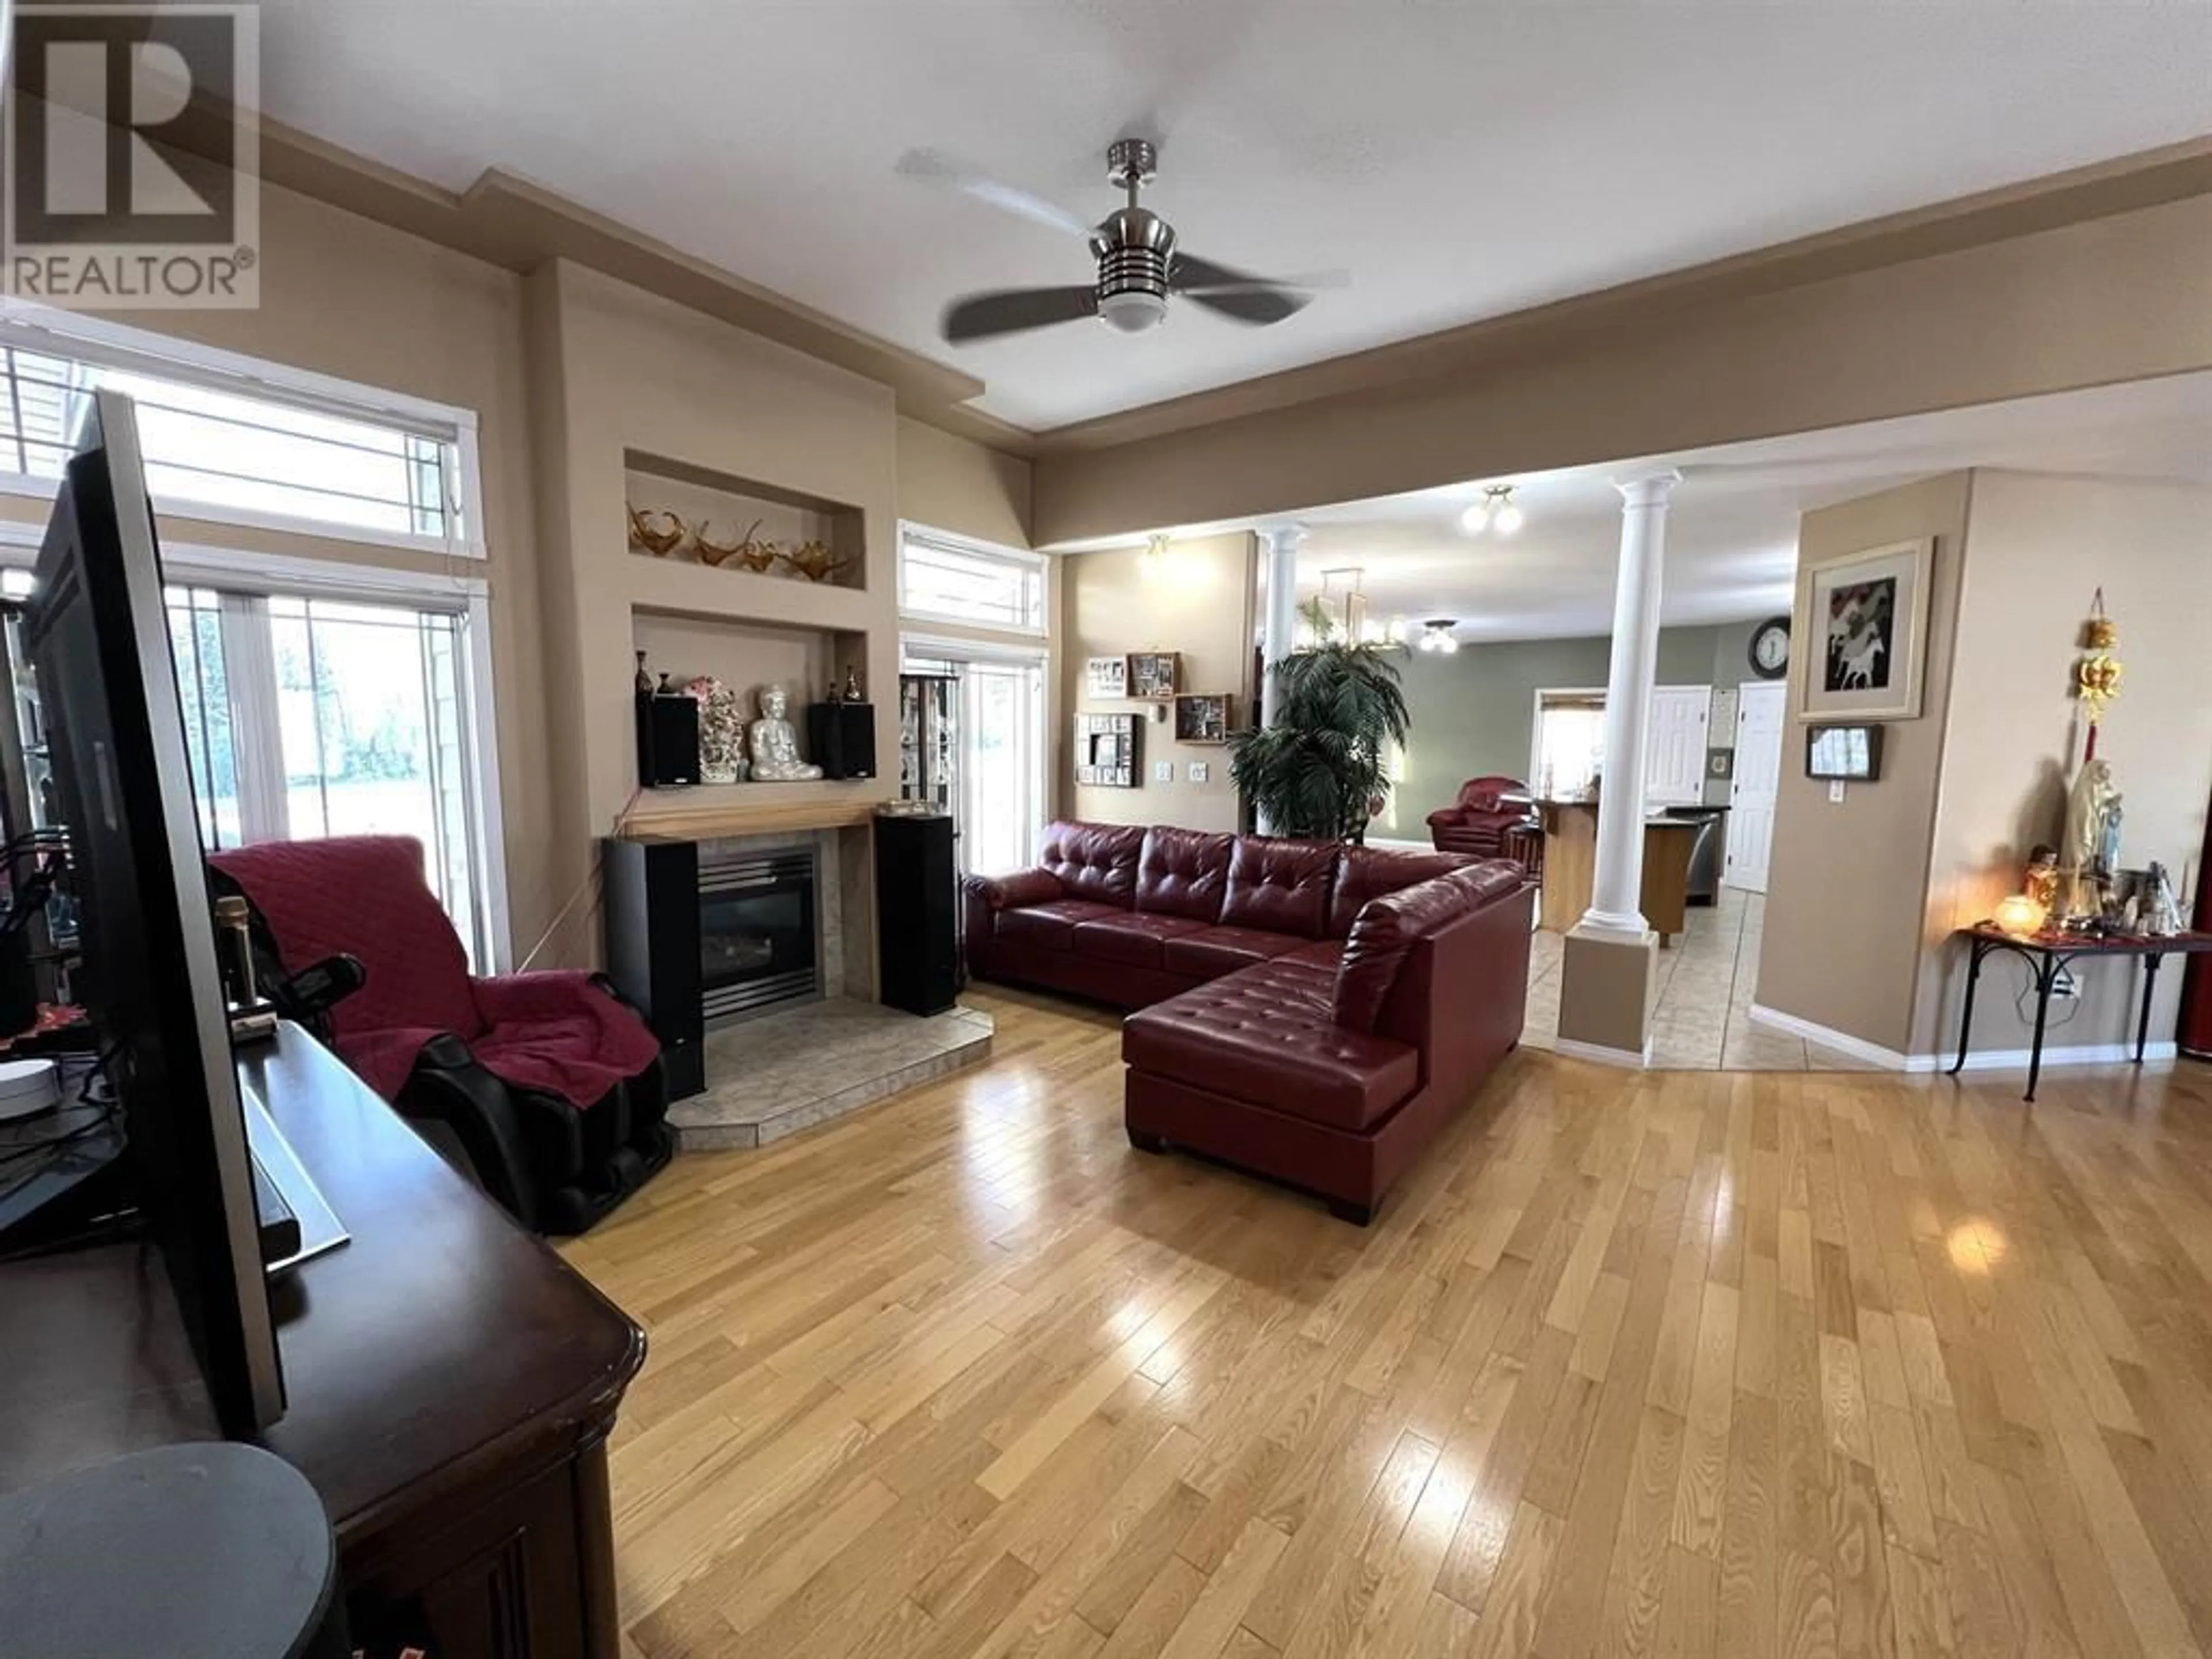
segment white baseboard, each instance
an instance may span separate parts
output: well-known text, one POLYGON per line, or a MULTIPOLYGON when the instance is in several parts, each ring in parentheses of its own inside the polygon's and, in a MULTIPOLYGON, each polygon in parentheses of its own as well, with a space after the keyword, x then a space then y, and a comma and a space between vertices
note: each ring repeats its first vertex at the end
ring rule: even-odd
POLYGON ((1394 850, 1431 852, 1435 849, 1431 841, 1369 836, 1361 843, 1367 847, 1394 850))
POLYGON ((1753 1022, 1806 1041, 1814 1042, 1887 1070, 1905 1071, 1914 1069, 1907 1055, 1833 1029, 1753 1003, 1748 1012, 1753 1022))
MULTIPOLYGON (((1932 1054, 1904 1054, 1789 1014, 1753 1004, 1749 1011, 1753 1022, 1848 1054, 1886 1069, 1914 1074, 1948 1072, 1955 1057, 1954 1050, 1932 1054)), ((2042 1054, 2042 1066, 2125 1064, 2134 1060, 2133 1043, 2117 1043, 2046 1046, 2042 1054)), ((1964 1071, 2027 1071, 2033 1059, 2029 1048, 1970 1051, 1964 1071)), ((2175 1042, 2148 1042, 2144 1051, 2144 1062, 2174 1060, 2179 1052, 2175 1042)))
POLYGON ((1554 1039, 1554 1052, 1573 1058, 1613 1066, 1632 1068, 1649 1068, 1651 1064, 1652 1048, 1649 1041, 1642 1052, 1559 1037, 1554 1039))

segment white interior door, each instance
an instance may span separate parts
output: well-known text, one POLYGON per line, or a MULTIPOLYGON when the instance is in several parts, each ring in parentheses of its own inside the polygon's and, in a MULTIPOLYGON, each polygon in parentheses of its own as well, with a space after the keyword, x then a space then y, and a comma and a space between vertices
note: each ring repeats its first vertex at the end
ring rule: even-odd
POLYGON ((1705 763, 1711 693, 1709 686, 1661 686, 1653 690, 1647 739, 1646 804, 1650 806, 1701 804, 1703 797, 1705 763))
POLYGON ((1766 889, 1785 721, 1786 686, 1784 681, 1746 682, 1740 686, 1735 763, 1727 838, 1726 884, 1762 895, 1766 889))

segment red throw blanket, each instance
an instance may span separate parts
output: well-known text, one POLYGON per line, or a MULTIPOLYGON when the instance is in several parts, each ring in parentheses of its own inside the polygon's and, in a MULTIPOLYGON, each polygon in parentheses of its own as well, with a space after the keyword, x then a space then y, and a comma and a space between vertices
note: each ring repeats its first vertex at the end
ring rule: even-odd
POLYGON ((354 836, 260 845, 214 854, 210 861, 237 882, 266 921, 287 969, 295 972, 331 953, 352 954, 368 970, 363 989, 333 1006, 334 1048, 384 1099, 396 1100, 426 1042, 446 1032, 461 1038, 487 1070, 513 1085, 553 1093, 581 1109, 602 1099, 616 1084, 642 1072, 659 1050, 644 1022, 578 971, 561 970, 471 980, 459 936, 425 881, 420 843, 402 836, 354 836))

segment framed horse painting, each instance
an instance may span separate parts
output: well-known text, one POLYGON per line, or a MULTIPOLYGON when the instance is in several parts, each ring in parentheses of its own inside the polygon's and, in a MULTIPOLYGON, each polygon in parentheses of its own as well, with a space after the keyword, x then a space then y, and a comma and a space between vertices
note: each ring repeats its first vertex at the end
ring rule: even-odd
POLYGON ((1800 566, 1797 612, 1802 630, 1796 660, 1798 719, 1811 720, 1887 720, 1916 719, 1920 715, 1934 546, 1933 538, 1923 538, 1807 562, 1800 566))

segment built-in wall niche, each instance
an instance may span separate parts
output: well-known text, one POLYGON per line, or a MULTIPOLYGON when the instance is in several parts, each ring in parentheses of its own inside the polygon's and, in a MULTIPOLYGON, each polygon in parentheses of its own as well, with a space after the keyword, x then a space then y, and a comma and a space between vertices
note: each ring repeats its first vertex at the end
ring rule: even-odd
POLYGON ((810 747, 807 710, 813 703, 840 700, 851 677, 866 702, 874 702, 876 689, 866 683, 867 635, 860 631, 824 629, 756 621, 729 619, 635 608, 632 612, 633 650, 643 653, 641 669, 656 690, 665 678, 670 689, 681 690, 702 676, 718 679, 738 696, 738 716, 747 725, 760 714, 760 693, 770 685, 782 689, 804 760, 821 763, 810 747))
POLYGON ((634 450, 624 452, 629 549, 633 555, 706 565, 743 582, 748 579, 816 583, 860 590, 866 586, 865 514, 857 506, 634 450))

